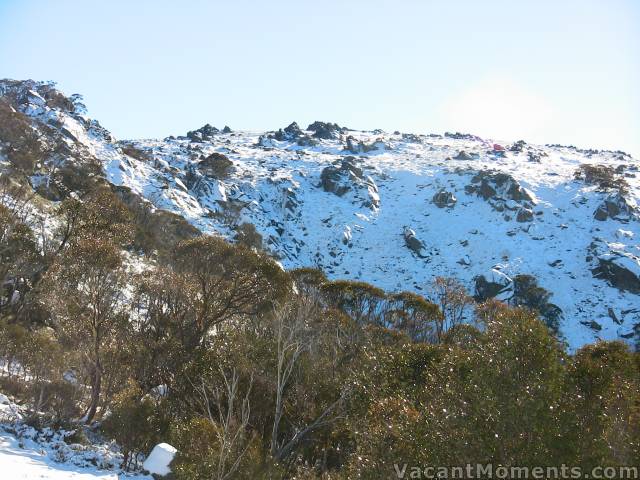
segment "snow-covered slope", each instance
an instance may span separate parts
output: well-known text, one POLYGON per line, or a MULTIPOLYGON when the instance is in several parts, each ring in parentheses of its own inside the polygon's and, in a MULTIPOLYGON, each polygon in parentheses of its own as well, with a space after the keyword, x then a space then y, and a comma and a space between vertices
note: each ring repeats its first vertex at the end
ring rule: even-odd
POLYGON ((631 338, 640 321, 640 227, 637 204, 640 194, 639 162, 622 152, 585 151, 570 147, 532 145, 464 135, 415 135, 347 130, 331 124, 316 124, 303 131, 294 124, 278 132, 249 132, 221 131, 207 126, 184 137, 116 143, 102 127, 78 114, 50 108, 34 89, 24 95, 19 108, 37 122, 63 125, 69 142, 80 144, 101 162, 109 182, 129 187, 158 207, 180 214, 200 230, 234 239, 238 225, 250 222, 262 237, 262 246, 289 268, 311 266, 323 269, 329 277, 364 280, 390 291, 405 290, 423 291, 435 275, 459 278, 473 293, 478 276, 505 285, 502 298, 510 297, 510 278, 518 274, 534 275, 552 295, 550 301, 562 310, 561 332, 573 348, 600 338, 631 338), (610 166, 614 178, 627 184, 622 196, 602 189, 588 177, 575 179, 576 171, 585 164, 610 166))
POLYGON ((48 428, 37 430, 24 422, 25 408, 14 403, 4 394, 0 392, 0 478, 10 480, 31 480, 35 479, 52 480, 151 480, 151 476, 138 473, 124 473, 119 467, 122 462, 122 455, 115 443, 75 443, 71 441, 73 432, 48 428))

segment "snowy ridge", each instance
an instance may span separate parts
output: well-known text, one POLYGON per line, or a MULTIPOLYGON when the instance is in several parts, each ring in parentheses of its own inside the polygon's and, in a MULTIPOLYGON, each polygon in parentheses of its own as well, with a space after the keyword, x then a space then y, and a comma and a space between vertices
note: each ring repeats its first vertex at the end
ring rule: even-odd
POLYGON ((276 132, 235 132, 206 127, 184 137, 117 142, 100 125, 80 115, 51 108, 33 92, 19 107, 36 122, 50 122, 53 117, 71 134, 67 141, 81 145, 101 162, 109 182, 128 187, 158 207, 179 214, 202 231, 233 239, 238 225, 251 222, 262 237, 262 246, 287 268, 320 267, 329 277, 363 280, 389 291, 410 290, 422 292, 435 275, 459 278, 473 293, 476 277, 509 279, 518 274, 532 275, 553 295, 550 301, 562 310, 561 332, 572 348, 602 339, 632 338, 640 323, 640 300, 633 275, 640 279, 640 226, 637 207, 640 197, 638 161, 621 152, 582 150, 571 147, 531 145, 463 135, 415 135, 347 130, 331 124, 311 125, 308 131, 293 125, 276 132), (574 175, 583 164, 609 165, 627 185, 623 200, 574 175), (212 171, 219 159, 214 153, 227 157, 233 165, 223 171, 212 171))

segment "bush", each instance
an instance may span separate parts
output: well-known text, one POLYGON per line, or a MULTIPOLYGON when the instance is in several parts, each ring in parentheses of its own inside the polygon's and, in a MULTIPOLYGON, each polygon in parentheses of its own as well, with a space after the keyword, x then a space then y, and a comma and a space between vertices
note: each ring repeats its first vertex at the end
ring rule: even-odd
POLYGON ((137 147, 132 144, 122 144, 121 149, 124 154, 142 162, 148 162, 153 159, 152 155, 145 151, 137 147))
POLYGON ((131 380, 125 389, 114 396, 110 415, 104 420, 103 425, 104 432, 118 442, 122 449, 124 455, 122 468, 128 470, 133 463, 137 463, 138 454, 142 452, 149 452, 153 446, 160 441, 168 426, 163 418, 157 405, 149 396, 145 396, 138 384, 131 380))
POLYGON ((605 191, 612 190, 616 190, 622 192, 628 188, 628 184, 624 178, 616 172, 613 166, 605 165, 582 164, 575 172, 574 177, 579 180, 583 180, 586 184, 595 185, 601 190, 605 191))
POLYGON ((244 245, 252 249, 258 250, 262 250, 263 240, 261 235, 257 231, 255 227, 252 223, 246 223, 246 222, 236 227, 236 231, 235 240, 239 243, 244 245))

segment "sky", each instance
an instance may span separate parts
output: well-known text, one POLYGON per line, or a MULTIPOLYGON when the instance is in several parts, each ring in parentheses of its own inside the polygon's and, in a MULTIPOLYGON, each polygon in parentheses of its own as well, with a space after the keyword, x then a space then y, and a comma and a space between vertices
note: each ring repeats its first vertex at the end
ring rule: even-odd
POLYGON ((243 130, 274 130, 295 120, 303 127, 315 120, 336 122, 351 128, 423 133, 466 132, 494 139, 570 144, 586 148, 622 149, 640 159, 640 0, 438 0, 274 0, 148 1, 0 0, 0 78, 54 80, 66 94, 82 93, 91 117, 96 118, 118 138, 156 138, 183 134, 206 123, 243 130))

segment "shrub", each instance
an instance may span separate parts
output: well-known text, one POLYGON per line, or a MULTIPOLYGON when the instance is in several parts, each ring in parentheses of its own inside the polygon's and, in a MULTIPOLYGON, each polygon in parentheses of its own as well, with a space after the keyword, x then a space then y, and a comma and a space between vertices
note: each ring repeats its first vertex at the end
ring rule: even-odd
POLYGON ((628 184, 624 178, 615 171, 614 166, 604 165, 582 164, 575 172, 574 177, 579 180, 583 180, 586 184, 595 185, 601 190, 606 191, 611 190, 624 191, 628 188, 628 184))
POLYGON ((139 148, 132 144, 122 144, 121 149, 124 154, 142 162, 148 162, 153 159, 152 155, 145 151, 139 148))
POLYGON ((263 240, 261 235, 257 231, 254 225, 246 222, 236 227, 236 231, 235 240, 239 243, 244 245, 252 249, 262 250, 263 240))
POLYGON ((111 407, 111 414, 103 421, 103 428, 106 434, 115 439, 122 448, 124 459, 121 467, 128 470, 137 459, 139 453, 150 451, 153 446, 160 441, 162 436, 168 427, 156 404, 149 396, 145 396, 138 384, 131 380, 124 390, 115 395, 111 407))

